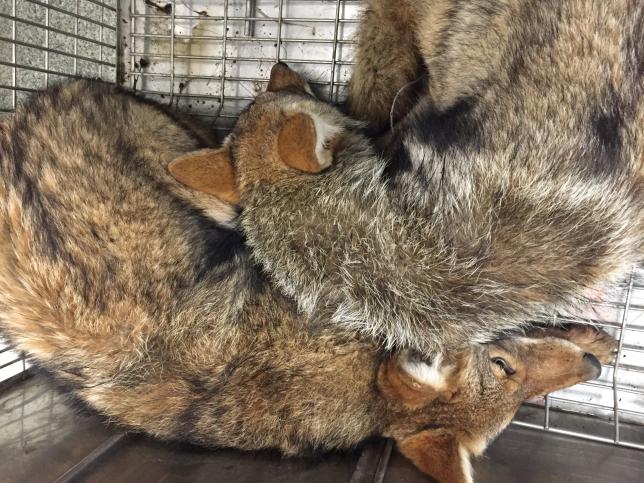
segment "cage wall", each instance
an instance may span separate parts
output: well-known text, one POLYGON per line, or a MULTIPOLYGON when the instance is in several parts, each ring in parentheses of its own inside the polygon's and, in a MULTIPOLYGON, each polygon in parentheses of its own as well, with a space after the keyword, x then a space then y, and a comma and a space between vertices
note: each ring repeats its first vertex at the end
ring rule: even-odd
MULTIPOLYGON (((285 61, 304 74, 320 97, 335 103, 343 101, 351 71, 354 36, 362 5, 359 0, 120 0, 4 0, 0 5, 0 115, 9 115, 32 91, 66 79, 84 76, 120 83, 150 98, 200 117, 223 135, 230 129, 239 113, 266 85, 271 67, 278 60, 285 61)), ((608 299, 588 309, 587 318, 621 339, 616 365, 605 366, 599 379, 532 401, 523 408, 516 423, 563 433, 644 449, 644 284, 644 271, 635 268, 628 278, 611 289, 608 299), (559 418, 562 412, 578 414, 581 420, 568 427, 569 418, 559 418)), ((27 366, 21 356, 0 344, 0 381, 22 372, 27 366)), ((561 319, 574 320, 571 316, 558 315, 561 319)))
POLYGON ((223 133, 231 127, 240 110, 264 89, 272 65, 279 60, 288 62, 306 75, 312 86, 323 98, 336 102, 342 100, 350 73, 352 46, 360 5, 359 1, 279 1, 269 0, 243 1, 223 0, 215 2, 201 1, 160 2, 149 0, 122 1, 124 82, 133 89, 206 119, 223 133))

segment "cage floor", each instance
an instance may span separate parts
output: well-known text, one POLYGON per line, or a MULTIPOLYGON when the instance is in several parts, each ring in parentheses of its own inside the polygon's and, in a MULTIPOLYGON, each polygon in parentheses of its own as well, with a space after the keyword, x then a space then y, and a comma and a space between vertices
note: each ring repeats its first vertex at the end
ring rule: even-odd
MULTIPOLYGON (((210 451, 188 446, 164 444, 140 436, 123 434, 117 427, 107 425, 96 416, 72 404, 67 397, 41 376, 34 376, 5 387, 0 396, 0 482, 7 482, 162 482, 289 483, 293 482, 418 483, 429 481, 395 452, 389 457, 387 442, 375 442, 355 452, 337 453, 316 458, 284 459, 272 452, 243 453, 231 450, 210 451)), ((640 451, 598 443, 570 439, 562 436, 512 426, 490 447, 486 455, 474 464, 478 482, 567 483, 619 482, 623 483, 644 481, 644 459, 640 451)))

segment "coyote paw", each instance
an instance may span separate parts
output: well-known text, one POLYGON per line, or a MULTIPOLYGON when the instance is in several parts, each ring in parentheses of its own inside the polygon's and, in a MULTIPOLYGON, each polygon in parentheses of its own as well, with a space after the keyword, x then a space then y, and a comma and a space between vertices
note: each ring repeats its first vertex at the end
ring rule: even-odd
POLYGON ((591 353, 597 357, 602 364, 613 363, 617 349, 618 343, 613 337, 604 331, 595 327, 588 325, 576 324, 568 327, 568 329, 562 331, 564 337, 577 345, 585 351, 591 353))
POLYGON ((583 324, 571 324, 564 327, 537 328, 527 333, 532 337, 553 337, 564 338, 575 344, 585 351, 595 355, 602 364, 612 363, 616 353, 618 342, 610 335, 604 331, 591 325, 583 324))

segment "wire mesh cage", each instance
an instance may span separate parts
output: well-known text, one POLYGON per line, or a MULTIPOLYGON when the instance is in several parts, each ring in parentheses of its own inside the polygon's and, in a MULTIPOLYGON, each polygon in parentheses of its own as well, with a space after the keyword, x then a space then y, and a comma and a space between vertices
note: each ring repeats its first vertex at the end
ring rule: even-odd
POLYGON ((112 82, 116 80, 116 66, 117 4, 115 0, 5 0, 0 5, 0 67, 0 112, 10 112, 30 93, 51 83, 75 77, 97 77, 112 82))
MULTIPOLYGON (((359 0, 12 0, 5 0, 0 5, 0 113, 7 115, 34 90, 62 80, 83 76, 121 83, 153 99, 203 118, 223 134, 232 127, 238 114, 266 85, 271 67, 276 60, 286 61, 305 74, 320 97, 335 103, 342 102, 351 72, 353 39, 361 8, 359 0)), ((627 280, 613 287, 608 297, 595 304, 584 316, 620 339, 616 364, 604 367, 600 378, 528 403, 520 412, 515 424, 644 450, 644 271, 634 268, 627 280)), ((27 366, 21 355, 17 355, 5 345, 0 345, 0 382, 23 371, 27 366)), ((569 316, 557 315, 564 320, 579 320, 569 316)))
POLYGON ((239 111, 265 87, 272 64, 280 60, 290 63, 306 74, 312 86, 322 97, 334 102, 342 100, 350 72, 353 37, 360 5, 358 1, 272 1, 164 2, 148 0, 122 1, 124 81, 132 88, 212 121, 215 128, 224 131, 230 129, 239 111))

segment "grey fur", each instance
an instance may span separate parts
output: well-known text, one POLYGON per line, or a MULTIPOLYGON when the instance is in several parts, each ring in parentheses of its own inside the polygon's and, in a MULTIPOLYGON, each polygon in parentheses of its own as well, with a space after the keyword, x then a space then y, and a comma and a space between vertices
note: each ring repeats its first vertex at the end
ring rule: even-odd
MULTIPOLYGON (((413 18, 405 27, 415 33, 419 52, 410 51, 408 39, 382 38, 378 45, 394 53, 357 57, 356 73, 387 73, 389 58, 424 59, 431 77, 425 98, 391 133, 384 158, 376 156, 363 136, 349 132, 336 150, 336 166, 319 176, 291 173, 278 180, 259 181, 248 188, 241 222, 257 259, 309 315, 381 339, 387 347, 410 347, 431 352, 460 348, 520 328, 541 312, 572 308, 641 261, 644 247, 644 116, 642 66, 644 62, 644 6, 638 1, 438 1, 388 3, 376 0, 369 3, 393 10, 416 9, 414 15, 367 16, 361 34, 395 31, 396 27, 381 28, 381 23, 413 18), (433 3, 444 5, 444 17, 433 19, 445 26, 427 40, 423 36, 423 19, 432 20, 433 3)), ((369 119, 369 101, 355 102, 363 93, 380 94, 366 74, 352 84, 353 105, 367 106, 362 117, 369 119)), ((401 78, 399 86, 389 86, 392 97, 410 78, 401 78)), ((242 180, 245 176, 243 159, 238 161, 242 180)), ((405 68, 413 76, 419 69, 405 68)))

